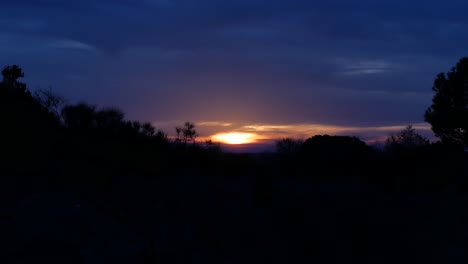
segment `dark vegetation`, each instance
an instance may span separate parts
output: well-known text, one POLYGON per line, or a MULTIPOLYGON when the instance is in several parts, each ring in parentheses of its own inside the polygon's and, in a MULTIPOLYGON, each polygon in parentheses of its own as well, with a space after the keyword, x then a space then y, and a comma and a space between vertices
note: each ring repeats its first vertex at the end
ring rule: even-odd
POLYGON ((435 98, 425 117, 441 141, 433 144, 410 126, 387 139, 384 150, 374 148, 355 137, 321 135, 312 137, 303 142, 292 139, 278 140, 276 153, 254 154, 223 153, 218 144, 211 142, 198 143, 195 125, 188 122, 176 128, 176 136, 172 138, 149 123, 127 120, 123 112, 115 108, 100 108, 84 103, 65 105, 63 99, 46 90, 32 95, 21 81, 24 72, 17 66, 7 67, 2 71, 3 80, 0 84, 0 194, 2 239, 7 242, 1 249, 5 263, 263 263, 341 262, 358 258, 366 262, 381 263, 405 260, 421 263, 451 263, 464 258, 468 232, 467 225, 463 220, 466 215, 466 193, 467 158, 462 149, 467 142, 468 85, 467 59, 462 59, 448 76, 439 75, 434 84, 435 98))

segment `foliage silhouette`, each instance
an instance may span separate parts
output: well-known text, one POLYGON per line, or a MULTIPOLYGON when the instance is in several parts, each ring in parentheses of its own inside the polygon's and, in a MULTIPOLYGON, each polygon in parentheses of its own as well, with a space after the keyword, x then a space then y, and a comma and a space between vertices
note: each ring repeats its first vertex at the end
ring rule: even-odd
POLYGON ((313 137, 306 140, 302 146, 301 151, 302 155, 308 155, 313 156, 317 158, 324 159, 344 159, 355 158, 363 155, 367 155, 370 151, 370 148, 366 145, 367 144, 356 137, 344 136, 319 135, 313 137))
POLYGON ((52 90, 51 89, 47 90, 41 90, 43 89, 39 90, 34 94, 35 100, 39 102, 43 108, 44 108, 49 112, 55 116, 56 118, 60 119, 61 115, 61 110, 65 102, 64 98, 58 95, 54 94, 52 90))
POLYGON ((304 142, 301 140, 297 140, 290 138, 283 138, 283 139, 276 141, 276 149, 279 154, 286 156, 294 156, 298 154, 300 150, 302 145, 304 142))
POLYGON ((441 139, 443 143, 449 144, 453 144, 461 146, 468 146, 468 64, 468 58, 462 58, 451 71, 446 74, 440 73, 435 80, 432 90, 435 92, 431 105, 424 114, 425 121, 431 124, 433 132, 441 139))
POLYGON ((204 142, 205 148, 208 152, 218 154, 222 153, 222 151, 220 143, 216 143, 211 140, 208 140, 204 142))
POLYGON ((195 129, 195 125, 193 123, 186 121, 182 127, 177 127, 175 128, 177 136, 176 137, 176 142, 182 143, 185 144, 190 142, 195 143, 196 139, 198 135, 195 129))
POLYGON ((144 123, 141 128, 142 129, 142 133, 145 135, 150 137, 155 135, 156 131, 154 127, 149 123, 144 123))
POLYGON ((81 103, 76 105, 69 105, 65 106, 62 110, 62 117, 64 121, 65 126, 70 129, 81 133, 88 132, 92 129, 96 128, 97 124, 96 116, 96 107, 88 105, 84 103, 81 103))
POLYGON ((2 161, 0 166, 5 166, 5 170, 21 171, 25 173, 31 172, 47 166, 49 155, 53 155, 57 141, 57 135, 60 123, 56 116, 51 113, 36 100, 28 90, 25 83, 20 82, 19 79, 25 76, 20 66, 13 66, 8 66, 2 71, 3 79, 0 83, 0 119, 2 122, 2 129, 0 129, 0 158, 2 161))
POLYGON ((114 108, 106 108, 96 112, 96 124, 97 128, 102 129, 115 129, 117 128, 123 123, 124 119, 124 114, 120 109, 114 108))
POLYGON ((415 129, 409 124, 407 127, 398 133, 390 136, 386 139, 385 145, 385 149, 389 152, 394 152, 414 150, 423 148, 429 146, 430 142, 427 138, 417 133, 415 129))
POLYGON ((6 89, 14 90, 18 92, 19 93, 28 93, 30 94, 27 90, 26 84, 18 81, 18 79, 23 78, 24 74, 22 70, 19 66, 15 65, 11 66, 9 66, 5 67, 2 71, 3 80, 2 81, 2 86, 6 89))

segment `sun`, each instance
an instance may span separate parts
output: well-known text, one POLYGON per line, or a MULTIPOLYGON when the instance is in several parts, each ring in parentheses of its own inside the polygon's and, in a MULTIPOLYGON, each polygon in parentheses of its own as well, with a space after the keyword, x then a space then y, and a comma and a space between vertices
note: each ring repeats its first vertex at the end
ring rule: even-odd
POLYGON ((232 145, 237 145, 253 143, 256 141, 255 138, 255 134, 249 133, 231 132, 233 133, 223 133, 215 135, 212 138, 214 141, 232 145))

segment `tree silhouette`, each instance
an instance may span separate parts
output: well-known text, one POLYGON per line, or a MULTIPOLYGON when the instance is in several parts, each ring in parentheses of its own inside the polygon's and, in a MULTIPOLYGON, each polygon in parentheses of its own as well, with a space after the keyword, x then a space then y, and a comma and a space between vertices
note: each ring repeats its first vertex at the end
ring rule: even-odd
POLYGON ((299 153, 301 147, 303 143, 303 141, 290 138, 283 138, 283 139, 276 141, 276 149, 279 154, 287 156, 291 156, 296 154, 299 153))
POLYGON ((143 125, 141 127, 142 133, 146 136, 150 137, 154 136, 156 132, 155 128, 150 124, 152 123, 145 122, 147 123, 143 123, 143 125))
POLYGON ((11 66, 8 66, 3 69, 2 72, 3 79, 2 84, 5 88, 13 89, 25 93, 27 92, 26 85, 27 84, 18 81, 19 78, 23 78, 24 74, 22 70, 19 66, 15 65, 11 66))
POLYGON ((184 126, 182 127, 175 127, 177 136, 176 138, 176 142, 183 143, 185 144, 189 142, 195 143, 195 141, 198 136, 198 135, 195 129, 195 125, 193 123, 189 122, 185 122, 184 126))
POLYGON ((65 126, 73 130, 80 131, 78 132, 88 131, 91 129, 95 128, 97 124, 96 119, 96 107, 83 103, 75 105, 71 105, 65 106, 62 110, 62 117, 64 121, 65 126))
POLYGON ((0 98, 2 101, 2 106, 6 108, 11 108, 10 110, 12 114, 18 114, 25 111, 34 110, 36 111, 41 108, 41 105, 35 100, 31 94, 27 89, 26 84, 19 81, 19 79, 25 77, 22 69, 15 65, 5 67, 2 71, 3 78, 0 84, 0 98))
POLYGON ((325 160, 346 159, 356 158, 369 154, 370 148, 366 145, 367 144, 356 137, 344 136, 317 135, 313 137, 306 140, 302 146, 301 153, 321 160, 325 160))
POLYGON ((410 150, 419 148, 427 146, 430 144, 429 140, 425 137, 417 133, 415 129, 410 125, 409 125, 397 134, 391 135, 387 139, 385 145, 385 150, 392 152, 400 150, 410 150))
POLYGON ((61 109, 65 101, 64 98, 53 93, 51 89, 45 90, 40 90, 36 91, 34 95, 36 101, 38 101, 41 105, 44 108, 49 112, 55 116, 56 118, 60 118, 61 109))
POLYGON ((95 116, 97 128, 104 131, 115 134, 116 133, 120 130, 124 119, 124 114, 120 109, 114 108, 106 108, 96 112, 95 116))
POLYGON ((163 131, 159 129, 157 131, 152 137, 156 144, 157 143, 159 145, 167 145, 169 142, 167 134, 163 131))
POLYGON ((214 142, 211 140, 207 140, 204 142, 204 146, 206 150, 210 153, 218 154, 222 152, 220 143, 214 142))
POLYGON ((57 137, 57 130, 60 125, 58 118, 36 100, 28 90, 26 84, 21 82, 19 79, 24 77, 24 73, 20 67, 15 65, 5 67, 2 71, 3 78, 0 84, 0 119, 2 123, 2 129, 0 129, 0 155, 1 163, 8 166, 18 173, 34 170, 40 166, 45 166, 45 161, 49 155, 53 155, 53 151, 57 137))
POLYGON ((433 91, 436 93, 432 100, 432 104, 425 113, 425 121, 431 124, 433 132, 441 139, 443 143, 454 144, 467 147, 468 143, 468 57, 461 59, 451 71, 446 74, 440 73, 434 81, 433 91))

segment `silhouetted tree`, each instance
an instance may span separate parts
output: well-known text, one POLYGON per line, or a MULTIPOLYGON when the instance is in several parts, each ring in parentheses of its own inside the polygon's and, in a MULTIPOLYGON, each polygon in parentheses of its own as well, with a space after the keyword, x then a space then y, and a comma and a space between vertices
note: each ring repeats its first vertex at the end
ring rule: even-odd
POLYGON ((189 142, 195 143, 195 141, 198 136, 198 135, 195 129, 195 125, 194 124, 186 121, 183 127, 176 127, 176 133, 177 137, 176 138, 176 142, 185 144, 189 142))
POLYGON ((467 147, 468 143, 468 58, 462 58, 451 71, 446 74, 440 73, 434 81, 433 90, 436 93, 433 98, 432 104, 425 113, 425 121, 432 125, 432 129, 436 136, 440 138, 443 143, 454 144, 467 147))
POLYGON ((415 129, 410 125, 409 125, 397 134, 391 135, 387 138, 385 145, 385 149, 390 152, 402 150, 412 150, 420 148, 429 146, 430 142, 427 138, 417 133, 415 129))
MULTIPOLYGON (((26 84, 19 81, 19 79, 25 77, 22 69, 15 65, 5 67, 2 71, 3 78, 0 84, 0 97, 3 106, 13 107, 16 105, 21 108, 16 109, 21 112, 31 110, 31 108, 36 108, 36 110, 41 107, 34 99, 31 94, 26 88, 26 84)), ((12 110, 11 114, 20 113, 18 112, 13 112, 12 110)))
POLYGON ((23 78, 24 74, 22 70, 19 66, 15 65, 11 66, 9 66, 5 67, 2 71, 3 80, 1 85, 5 88, 10 89, 16 90, 23 93, 28 93, 27 89, 26 84, 18 81, 18 79, 23 78))
POLYGON ((157 142, 155 143, 167 145, 169 142, 167 134, 163 131, 159 129, 158 129, 156 133, 153 135, 153 139, 157 142))
POLYGON ((291 138, 283 138, 283 139, 276 141, 276 149, 279 154, 289 156, 297 154, 300 150, 304 142, 300 140, 296 140, 291 138))
POLYGON ((96 112, 95 115, 96 128, 98 129, 101 136, 109 138, 110 137, 116 137, 121 136, 121 132, 124 124, 124 113, 120 110, 116 108, 106 108, 96 112))
POLYGON ((131 123, 133 128, 136 133, 139 133, 142 126, 140 122, 138 121, 132 121, 131 123))
POLYGON ((367 144, 356 137, 344 136, 339 136, 319 135, 313 137, 306 140, 302 146, 301 151, 303 155, 311 156, 315 158, 323 160, 346 159, 352 159, 360 157, 366 155, 370 152, 370 147, 366 145, 367 144))
POLYGON ((2 71, 3 78, 0 84, 0 118, 2 125, 0 131, 0 155, 1 163, 13 167, 15 171, 23 170, 23 171, 44 165, 49 155, 52 155, 57 130, 60 124, 57 118, 51 115, 49 111, 36 100, 28 90, 26 84, 18 80, 25 76, 20 66, 6 66, 2 71), (4 161, 9 159, 9 163, 4 161))
POLYGON ((96 107, 84 103, 80 103, 76 105, 71 105, 65 106, 62 110, 62 116, 65 126, 73 130, 80 131, 80 132, 96 128, 97 123, 96 120, 97 115, 96 112, 96 107))
POLYGON ((147 122, 142 124, 141 125, 139 131, 140 134, 145 137, 160 145, 163 144, 167 144, 169 141, 166 133, 159 129, 156 129, 151 123, 147 122))
POLYGON ((222 152, 220 143, 216 143, 211 140, 206 140, 204 146, 206 150, 210 153, 214 154, 218 154, 222 152))
POLYGON ((142 128, 141 126, 142 132, 143 134, 149 137, 150 137, 154 136, 156 131, 154 127, 150 124, 152 123, 145 122, 147 123, 143 123, 142 128))
POLYGON ((50 113, 54 115, 56 118, 60 118, 61 109, 65 102, 64 98, 53 93, 51 89, 47 90, 41 90, 43 89, 39 90, 34 94, 35 100, 39 102, 42 106, 44 108, 50 113))

